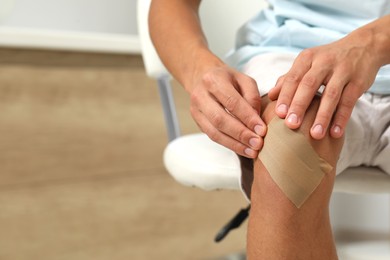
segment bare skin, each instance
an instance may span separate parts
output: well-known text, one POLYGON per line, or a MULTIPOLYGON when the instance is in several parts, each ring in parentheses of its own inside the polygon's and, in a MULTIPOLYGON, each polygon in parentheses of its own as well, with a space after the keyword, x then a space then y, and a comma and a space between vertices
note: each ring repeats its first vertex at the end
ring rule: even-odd
POLYGON ((149 20, 152 39, 163 62, 173 75, 184 87, 191 96, 191 114, 201 130, 207 134, 214 141, 221 144, 239 154, 249 158, 255 158, 262 145, 262 138, 266 132, 265 124, 260 117, 261 100, 257 86, 253 79, 227 66, 208 49, 207 42, 202 32, 199 22, 198 11, 200 0, 152 0, 149 20), (175 39, 174 44, 171 39, 175 39))
POLYGON ((298 128, 301 124, 305 114, 315 94, 321 85, 326 85, 320 105, 310 131, 311 136, 316 139, 324 138, 329 128, 332 138, 341 138, 353 109, 359 97, 370 88, 380 67, 390 62, 390 15, 387 15, 354 31, 345 37, 333 43, 304 50, 298 56, 288 73, 280 78, 274 89, 270 91, 269 95, 272 100, 277 100, 276 112, 279 117, 287 119, 285 124, 292 129, 298 128))
MULTIPOLYGON (((254 178, 251 195, 252 205, 248 228, 247 251, 248 259, 269 259, 308 260, 312 259, 325 260, 332 260, 337 258, 333 237, 329 220, 328 206, 334 183, 335 170, 326 175, 318 187, 301 208, 297 208, 282 192, 274 182, 260 160, 256 159, 254 165, 254 178)), ((320 156, 332 165, 334 169, 343 144, 343 138, 335 139, 327 135, 321 141, 311 138, 309 131, 319 106, 319 99, 316 99, 310 106, 300 129, 320 156)), ((263 99, 262 119, 268 124, 275 115, 276 102, 263 99)))
MULTIPOLYGON (((209 50, 199 22, 198 9, 201 0, 152 0, 149 22, 152 39, 163 62, 173 75, 184 87, 191 96, 191 114, 201 130, 213 140, 241 155, 250 158, 256 158, 262 146, 262 139, 266 132, 266 125, 260 117, 261 107, 261 100, 256 84, 253 79, 229 67, 209 50)), ((276 114, 283 119, 287 116, 286 125, 292 129, 297 128, 302 124, 305 113, 318 88, 324 83, 327 87, 310 133, 314 139, 324 139, 329 125, 332 138, 341 138, 353 108, 357 100, 370 86, 380 66, 390 63, 390 14, 354 31, 338 41, 324 46, 306 49, 298 56, 289 72, 281 77, 274 89, 269 94, 270 100, 278 100, 278 105, 275 109, 276 114)))
MULTIPOLYGON (((286 125, 292 129, 300 128, 320 156, 335 166, 342 146, 344 130, 356 101, 369 88, 381 66, 390 63, 390 14, 356 30, 338 41, 327 45, 304 50, 297 58, 288 73, 281 76, 274 89, 268 94, 271 101, 260 98, 257 86, 253 79, 229 67, 209 50, 199 22, 198 9, 201 0, 152 0, 149 22, 152 39, 162 60, 171 73, 184 87, 191 97, 191 114, 201 130, 216 142, 247 158, 257 158, 267 130, 266 124, 275 116, 286 119, 286 125), (317 100, 314 96, 321 84, 327 85, 322 100, 317 100)), ((328 203, 333 186, 335 172, 328 174, 319 186, 301 208, 297 209, 277 187, 260 161, 256 159, 252 195, 252 207, 248 229, 248 259, 337 259, 329 221, 328 203)))

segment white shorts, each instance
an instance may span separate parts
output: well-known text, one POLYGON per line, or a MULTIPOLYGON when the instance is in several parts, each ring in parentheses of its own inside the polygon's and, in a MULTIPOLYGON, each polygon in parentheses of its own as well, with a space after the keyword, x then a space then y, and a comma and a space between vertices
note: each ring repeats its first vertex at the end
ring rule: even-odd
MULTIPOLYGON (((379 167, 388 174, 390 174, 390 95, 381 95, 369 93, 365 93, 357 102, 349 122, 345 131, 345 142, 336 169, 336 174, 340 173, 349 167, 362 165, 379 167)), ((253 78, 257 83, 261 95, 264 96, 275 84, 279 77, 288 72, 297 54, 287 53, 268 53, 262 54, 251 59, 243 68, 243 72, 253 78)))

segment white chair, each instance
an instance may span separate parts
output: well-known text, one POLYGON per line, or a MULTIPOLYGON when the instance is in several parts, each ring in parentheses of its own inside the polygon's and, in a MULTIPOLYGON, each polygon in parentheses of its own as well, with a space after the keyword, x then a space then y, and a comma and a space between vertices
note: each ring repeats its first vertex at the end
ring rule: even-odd
MULTIPOLYGON (((184 185, 197 187, 205 190, 226 189, 239 190, 240 162, 235 153, 213 142, 204 133, 181 136, 170 86, 170 76, 159 59, 150 40, 147 19, 150 4, 150 0, 138 0, 138 18, 139 32, 142 48, 142 55, 144 60, 146 72, 148 76, 157 80, 168 133, 169 143, 164 152, 164 163, 168 171, 176 181, 184 185)), ((212 50, 221 56, 228 51, 233 44, 235 32, 239 26, 266 4, 256 0, 234 1, 216 0, 208 1, 204 0, 200 9, 202 24, 212 50)), ((343 193, 370 194, 390 193, 390 177, 377 168, 359 167, 348 169, 336 178, 334 192, 343 193)), ((345 260, 372 259, 390 259, 390 237, 389 240, 355 244, 351 242, 339 246, 338 250, 345 260), (370 255, 371 250, 375 250, 375 254, 370 255)))

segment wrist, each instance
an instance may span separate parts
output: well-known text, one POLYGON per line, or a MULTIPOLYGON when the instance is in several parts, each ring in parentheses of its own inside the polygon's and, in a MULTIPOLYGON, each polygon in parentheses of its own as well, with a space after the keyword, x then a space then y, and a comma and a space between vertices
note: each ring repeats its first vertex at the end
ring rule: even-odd
POLYGON ((373 30, 374 38, 374 48, 373 48, 379 63, 381 67, 382 66, 390 63, 390 32, 388 31, 381 32, 377 30, 373 30))
POLYGON ((207 48, 199 48, 191 53, 189 63, 183 69, 183 76, 180 80, 186 91, 190 93, 192 92, 196 85, 203 76, 208 71, 215 69, 215 68, 226 67, 225 63, 215 55, 207 48))
POLYGON ((368 43, 367 46, 368 49, 373 56, 372 57, 379 66, 379 67, 390 63, 390 29, 388 25, 390 21, 390 16, 386 16, 367 25, 357 30, 361 36, 361 40, 368 43))

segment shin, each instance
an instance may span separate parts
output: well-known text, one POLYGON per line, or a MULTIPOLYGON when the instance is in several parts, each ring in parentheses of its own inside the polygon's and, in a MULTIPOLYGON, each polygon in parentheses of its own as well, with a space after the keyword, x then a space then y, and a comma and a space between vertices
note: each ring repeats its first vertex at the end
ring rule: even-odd
MULTIPOLYGON (((319 156, 328 162, 334 169, 326 173, 319 184, 305 201, 300 208, 293 203, 273 180, 262 162, 258 158, 254 163, 254 175, 251 194, 252 205, 248 228, 248 259, 326 259, 337 259, 329 218, 328 206, 333 186, 335 174, 335 168, 342 145, 342 141, 328 136, 318 142, 310 137, 309 131, 318 107, 318 100, 315 100, 307 113, 303 124, 300 129, 306 138, 305 142, 309 142, 319 156)), ((267 124, 274 118, 274 102, 265 102, 262 116, 267 124)), ((284 158, 280 158, 279 164, 288 163, 284 158)))

